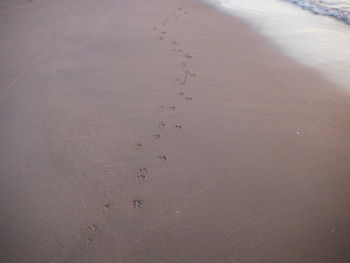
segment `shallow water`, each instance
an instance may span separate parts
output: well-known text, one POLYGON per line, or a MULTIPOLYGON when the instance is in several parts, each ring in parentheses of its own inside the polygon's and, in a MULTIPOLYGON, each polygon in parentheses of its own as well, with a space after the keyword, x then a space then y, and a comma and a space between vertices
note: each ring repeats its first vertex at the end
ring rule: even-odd
POLYGON ((348 0, 339 1, 335 0, 326 0, 328 1, 320 0, 284 0, 295 4, 300 7, 313 13, 316 14, 324 16, 329 16, 344 22, 350 25, 350 1, 348 0))
POLYGON ((350 9, 350 1, 308 1, 286 0, 204 0, 227 12, 244 19, 249 23, 258 31, 269 37, 272 41, 276 43, 287 53, 301 62, 317 68, 328 78, 350 92, 350 25, 343 21, 335 17, 326 15, 318 15, 311 11, 300 5, 301 2, 315 3, 332 8, 342 8, 342 10, 350 9), (299 4, 293 3, 289 1, 298 2, 299 4))

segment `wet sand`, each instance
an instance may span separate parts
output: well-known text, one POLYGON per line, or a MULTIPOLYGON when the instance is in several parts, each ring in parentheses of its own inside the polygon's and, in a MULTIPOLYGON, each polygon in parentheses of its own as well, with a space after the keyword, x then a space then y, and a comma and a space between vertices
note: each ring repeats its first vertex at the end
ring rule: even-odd
POLYGON ((255 262, 278 263, 349 262, 350 226, 350 103, 349 96, 322 78, 319 74, 288 59, 237 19, 227 16, 200 2, 184 0, 122 1, 75 1, 5 0, 0 3, 1 82, 0 99, 0 212, 0 262, 69 262, 172 263, 255 262))

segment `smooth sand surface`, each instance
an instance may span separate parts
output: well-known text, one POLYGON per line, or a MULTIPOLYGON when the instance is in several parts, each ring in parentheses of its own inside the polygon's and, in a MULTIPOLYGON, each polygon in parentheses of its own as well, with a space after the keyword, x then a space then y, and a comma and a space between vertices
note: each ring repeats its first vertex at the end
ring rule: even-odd
POLYGON ((150 1, 122 0, 74 0, 46 1, 3 0, 0 4, 1 85, 0 96, 0 212, 0 262, 107 263, 295 263, 350 262, 350 97, 325 81, 316 73, 288 59, 238 20, 223 14, 200 2, 189 0, 154 0, 150 1))

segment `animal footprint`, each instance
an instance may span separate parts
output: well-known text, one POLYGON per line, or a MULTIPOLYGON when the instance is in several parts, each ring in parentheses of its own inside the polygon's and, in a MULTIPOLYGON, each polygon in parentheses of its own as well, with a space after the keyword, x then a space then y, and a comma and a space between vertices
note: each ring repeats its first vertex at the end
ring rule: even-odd
POLYGON ((143 203, 143 199, 134 199, 133 202, 134 208, 140 208, 141 207, 143 203))
POLYGON ((167 161, 168 158, 167 155, 159 155, 158 158, 163 161, 167 161))
POLYGON ((196 77, 196 74, 187 70, 186 72, 185 70, 185 74, 190 75, 192 77, 196 77))
POLYGON ((91 224, 93 225, 89 225, 86 229, 86 232, 96 232, 98 228, 98 225, 96 224, 91 224))
POLYGON ((192 97, 186 97, 184 98, 188 101, 192 101, 192 97))
POLYGON ((185 55, 185 57, 189 59, 193 59, 193 56, 189 55, 185 55))
POLYGON ((184 80, 178 84, 182 85, 185 85, 187 80, 188 75, 188 71, 185 71, 185 72, 184 80))
POLYGON ((164 121, 160 121, 158 127, 160 129, 162 129, 166 127, 166 125, 164 121))
POLYGON ((161 40, 165 39, 163 37, 159 37, 160 41, 161 40))
POLYGON ((164 31, 160 33, 165 34, 167 33, 164 31))
POLYGON ((168 110, 172 111, 176 109, 176 107, 174 106, 170 106, 169 105, 168 110))
POLYGON ((112 206, 111 205, 110 203, 106 203, 102 205, 101 208, 104 209, 108 209, 112 206))
POLYGON ((178 92, 179 97, 180 96, 183 96, 184 94, 184 93, 180 91, 181 92, 178 92))
POLYGON ((182 130, 182 125, 175 125, 175 128, 181 130, 182 130))
POLYGON ((147 176, 148 170, 147 168, 142 168, 138 169, 138 176, 136 176, 140 179, 141 179, 145 180, 147 176))
POLYGON ((170 42, 174 45, 178 45, 178 43, 174 41, 170 42))
POLYGON ((142 148, 142 144, 141 143, 137 143, 136 145, 136 149, 139 150, 143 149, 142 148))
POLYGON ((155 134, 151 136, 153 137, 153 138, 157 140, 161 139, 160 138, 160 134, 155 134))

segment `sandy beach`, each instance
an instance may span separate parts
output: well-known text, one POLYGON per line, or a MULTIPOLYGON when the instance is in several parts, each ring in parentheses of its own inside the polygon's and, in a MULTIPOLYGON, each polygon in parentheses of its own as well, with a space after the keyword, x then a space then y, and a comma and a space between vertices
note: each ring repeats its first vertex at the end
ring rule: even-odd
POLYGON ((350 263, 350 95, 327 81, 317 72, 293 61, 239 20, 196 0, 104 0, 46 1, 3 0, 0 4, 0 80, 0 262, 5 263, 101 263, 317 263, 350 263))

